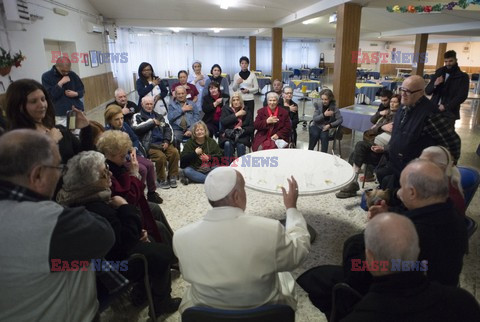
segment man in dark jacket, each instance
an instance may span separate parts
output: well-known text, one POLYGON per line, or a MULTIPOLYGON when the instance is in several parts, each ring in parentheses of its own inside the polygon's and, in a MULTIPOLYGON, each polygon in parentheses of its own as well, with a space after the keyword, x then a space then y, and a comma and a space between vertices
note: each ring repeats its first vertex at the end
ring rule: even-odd
POLYGON ((124 116, 124 122, 125 122, 130 126, 132 126, 133 121, 132 119, 134 114, 140 112, 140 107, 132 101, 129 101, 126 92, 121 88, 117 88, 114 93, 115 99, 115 100, 107 104, 106 107, 107 107, 112 104, 118 105, 122 108, 122 112, 124 116))
POLYGON ((460 119, 460 105, 468 98, 469 84, 469 78, 467 74, 461 71, 458 65, 455 51, 451 50, 444 53, 444 58, 445 66, 436 70, 435 74, 431 79, 425 90, 427 95, 432 95, 431 100, 438 109, 441 115, 448 120, 451 127, 454 128, 455 120, 460 119))
POLYGON ((74 105, 77 109, 84 110, 84 105, 81 99, 84 95, 84 86, 79 76, 75 72, 71 71, 71 62, 67 57, 63 57, 58 58, 55 65, 51 69, 42 75, 42 82, 52 99, 55 109, 55 114, 57 118, 57 123, 64 125, 66 125, 66 117, 67 111, 71 110, 74 105))
POLYGON ((160 183, 160 188, 164 189, 175 188, 177 187, 176 179, 179 171, 178 168, 180 156, 178 150, 173 146, 172 129, 166 122, 163 116, 153 111, 154 105, 154 99, 150 96, 144 96, 142 99, 142 110, 134 115, 134 121, 132 128, 139 137, 151 160, 155 162, 157 177, 160 183), (169 180, 167 180, 167 175, 165 170, 168 161, 168 174, 169 180))
POLYGON ((367 294, 355 307, 352 313, 342 320, 347 322, 362 321, 419 321, 480 321, 480 308, 474 297, 466 291, 455 286, 446 286, 433 282, 429 282, 423 271, 430 269, 427 262, 419 263, 417 259, 420 253, 419 242, 416 228, 407 217, 391 213, 384 213, 376 216, 368 222, 365 231, 366 261, 373 277, 373 281, 367 294), (380 267, 379 263, 386 264, 380 267))

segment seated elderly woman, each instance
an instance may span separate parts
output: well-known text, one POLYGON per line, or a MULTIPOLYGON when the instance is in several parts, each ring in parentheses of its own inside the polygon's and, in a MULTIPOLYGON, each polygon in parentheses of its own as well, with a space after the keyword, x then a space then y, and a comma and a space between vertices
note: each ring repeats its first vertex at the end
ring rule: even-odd
POLYGON ((463 190, 461 184, 461 177, 460 173, 458 169, 454 164, 454 160, 451 155, 449 151, 445 147, 439 146, 432 146, 425 148, 419 158, 433 162, 443 170, 444 170, 446 175, 449 180, 449 196, 453 203, 456 210, 459 215, 464 216, 466 211, 465 203, 465 199, 463 194, 463 190))
POLYGON ((208 87, 208 93, 203 99, 202 108, 204 115, 202 120, 207 126, 211 137, 219 131, 219 124, 223 106, 228 106, 229 96, 224 94, 220 90, 220 84, 216 82, 211 82, 208 87))
MULTIPOLYGON (((88 210, 104 217, 108 220, 115 232, 115 244, 105 257, 107 260, 118 261, 126 260, 130 255, 137 253, 143 254, 148 260, 148 269, 155 306, 155 311, 159 313, 173 313, 178 309, 181 299, 177 298, 172 299, 170 293, 171 289, 170 264, 175 258, 171 246, 163 243, 150 242, 147 232, 142 229, 138 208, 130 204, 122 197, 117 195, 112 196, 110 188, 112 182, 108 164, 103 154, 95 151, 89 151, 80 153, 70 159, 67 165, 67 171, 63 177, 63 186, 57 196, 57 201, 61 204, 67 206, 83 206, 88 210)), ((120 272, 131 281, 140 281, 143 277, 144 272, 143 263, 137 260, 128 262, 128 270, 120 272)))
POLYGON ((271 149, 276 149, 277 147, 276 140, 282 140, 286 142, 290 142, 291 132, 291 123, 288 111, 278 105, 279 95, 273 92, 267 94, 268 105, 258 110, 256 118, 254 122, 254 127, 257 131, 254 137, 252 147, 253 151, 271 149))
POLYGON ((320 93, 321 100, 320 104, 314 103, 314 107, 315 109, 313 117, 313 123, 309 130, 309 150, 313 150, 319 139, 321 143, 321 152, 327 152, 329 140, 329 130, 338 127, 343 122, 343 118, 340 113, 339 109, 337 108, 334 96, 332 91, 328 89, 323 89, 320 93))
POLYGON ((136 151, 137 158, 139 165, 139 172, 141 176, 141 181, 147 184, 148 191, 147 196, 148 201, 161 204, 163 200, 156 191, 156 174, 153 162, 146 158, 147 155, 137 136, 126 121, 124 123, 124 115, 120 106, 111 103, 106 109, 104 114, 106 127, 106 130, 119 130, 128 134, 136 151))
POLYGON ((243 99, 240 93, 236 92, 231 97, 230 106, 224 106, 221 114, 220 121, 222 126, 222 130, 220 135, 219 142, 220 147, 224 149, 224 154, 228 159, 230 164, 232 162, 235 150, 237 150, 237 157, 240 157, 246 153, 246 147, 251 145, 251 137, 254 132, 254 127, 250 120, 244 107, 243 99))
POLYGON ((147 230, 148 234, 154 237, 157 242, 164 242, 171 245, 173 231, 170 227, 167 220, 158 204, 154 203, 149 203, 146 199, 144 193, 145 186, 140 180, 138 161, 129 136, 124 132, 116 130, 107 131, 101 135, 97 143, 97 150, 105 155, 110 169, 113 175, 111 189, 113 195, 119 195, 126 199, 129 203, 134 205, 140 209, 143 229, 147 230), (127 169, 126 161, 130 161, 129 164, 127 169))
POLYGON ((204 183, 207 175, 213 169, 221 164, 222 160, 223 152, 214 139, 210 138, 208 133, 208 129, 205 123, 200 121, 193 125, 192 133, 192 137, 186 142, 181 155, 180 165, 184 172, 183 184, 188 184, 190 181, 198 183, 204 183))

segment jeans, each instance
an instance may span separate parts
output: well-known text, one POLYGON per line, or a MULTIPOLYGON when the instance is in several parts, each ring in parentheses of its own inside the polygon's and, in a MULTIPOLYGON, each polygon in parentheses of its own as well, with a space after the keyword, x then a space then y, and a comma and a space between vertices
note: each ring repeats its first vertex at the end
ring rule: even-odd
POLYGON ((224 155, 229 158, 229 162, 233 161, 233 157, 236 147, 237 153, 237 157, 241 157, 242 155, 246 154, 246 147, 244 144, 240 143, 233 143, 232 141, 228 140, 226 141, 225 141, 223 149, 224 149, 224 155))
POLYGON ((312 125, 309 129, 309 150, 314 150, 316 144, 317 144, 318 140, 320 140, 321 144, 321 152, 325 152, 326 153, 328 149, 329 139, 329 131, 324 131, 316 125, 312 125))
POLYGON ((190 181, 198 183, 204 183, 207 175, 209 173, 204 173, 200 172, 189 166, 184 169, 184 174, 190 181))

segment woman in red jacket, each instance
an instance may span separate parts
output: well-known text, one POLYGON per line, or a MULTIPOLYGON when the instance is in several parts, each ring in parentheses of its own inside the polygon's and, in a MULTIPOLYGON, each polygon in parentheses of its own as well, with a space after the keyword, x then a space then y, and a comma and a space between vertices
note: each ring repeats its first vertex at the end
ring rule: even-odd
POLYGON ((291 130, 291 122, 289 116, 289 112, 285 109, 278 106, 278 94, 271 92, 267 94, 268 105, 258 110, 254 125, 254 126, 257 131, 254 137, 252 147, 253 151, 271 149, 277 149, 276 141, 281 139, 286 142, 290 142, 291 130))

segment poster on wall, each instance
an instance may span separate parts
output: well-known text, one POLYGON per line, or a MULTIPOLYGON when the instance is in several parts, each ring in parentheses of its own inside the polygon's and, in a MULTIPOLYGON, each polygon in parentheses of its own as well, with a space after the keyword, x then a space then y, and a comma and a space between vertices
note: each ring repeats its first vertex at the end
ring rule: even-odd
POLYGON ((90 60, 90 64, 92 68, 95 68, 99 66, 99 61, 97 53, 97 51, 91 50, 93 51, 89 51, 90 60))

